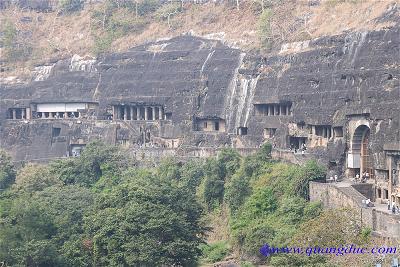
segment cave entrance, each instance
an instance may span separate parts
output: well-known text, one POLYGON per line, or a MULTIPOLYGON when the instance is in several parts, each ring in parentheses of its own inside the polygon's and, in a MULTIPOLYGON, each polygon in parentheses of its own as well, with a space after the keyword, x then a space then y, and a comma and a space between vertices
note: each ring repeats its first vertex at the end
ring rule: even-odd
POLYGON ((307 138, 305 137, 298 137, 290 136, 290 140, 289 138, 290 144, 290 150, 294 150, 294 152, 298 152, 296 151, 300 150, 304 151, 305 150, 307 138))
POLYGON ((362 174, 365 172, 369 174, 369 179, 373 178, 374 172, 373 164, 370 147, 369 146, 370 132, 370 128, 365 125, 360 125, 355 130, 352 138, 351 147, 351 151, 348 158, 349 162, 348 167, 354 170, 354 176, 358 174, 362 177, 362 174))

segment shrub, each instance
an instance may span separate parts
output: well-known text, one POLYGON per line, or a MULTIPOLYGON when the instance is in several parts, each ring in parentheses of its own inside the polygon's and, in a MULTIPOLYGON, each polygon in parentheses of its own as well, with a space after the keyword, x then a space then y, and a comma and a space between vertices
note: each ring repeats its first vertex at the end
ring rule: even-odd
POLYGON ((222 260, 227 256, 229 252, 229 248, 226 241, 219 241, 214 243, 210 244, 201 245, 200 247, 202 251, 203 258, 208 262, 212 263, 217 262, 222 260))
POLYGON ((299 175, 296 175, 295 180, 293 185, 295 193, 307 199, 309 198, 309 182, 312 181, 320 181, 324 179, 326 174, 326 169, 322 166, 318 164, 315 160, 311 160, 313 161, 308 161, 306 164, 299 173, 299 175))
POLYGON ((3 45, 5 52, 4 57, 9 61, 15 61, 23 59, 31 55, 33 49, 29 43, 24 39, 19 38, 17 29, 13 23, 9 21, 5 21, 1 28, 2 33, 3 31, 3 36, 0 43, 3 45))
POLYGON ((59 4, 59 8, 61 12, 66 13, 70 13, 78 11, 82 9, 84 5, 84 0, 60 0, 59 4))
POLYGON ((155 0, 145 0, 138 4, 138 14, 141 16, 143 16, 147 14, 155 12, 162 4, 161 1, 155 0))

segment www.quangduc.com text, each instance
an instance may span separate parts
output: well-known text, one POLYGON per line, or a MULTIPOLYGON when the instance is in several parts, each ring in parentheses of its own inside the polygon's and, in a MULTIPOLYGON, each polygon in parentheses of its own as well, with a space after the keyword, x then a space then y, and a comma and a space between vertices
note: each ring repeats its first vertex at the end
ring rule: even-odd
POLYGON ((303 254, 309 256, 314 255, 312 254, 318 255, 331 254, 329 255, 343 256, 347 254, 396 254, 397 248, 393 247, 380 246, 370 248, 362 247, 358 247, 354 245, 333 247, 318 247, 320 246, 302 248, 304 247, 272 247, 265 243, 260 249, 260 253, 266 257, 270 256, 274 254, 303 254))

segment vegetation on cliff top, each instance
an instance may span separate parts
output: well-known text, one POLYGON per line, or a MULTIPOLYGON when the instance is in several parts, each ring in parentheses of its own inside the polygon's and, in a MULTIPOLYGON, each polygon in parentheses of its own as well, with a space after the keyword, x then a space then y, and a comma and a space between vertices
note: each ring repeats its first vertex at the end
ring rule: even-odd
POLYGON ((76 54, 95 56, 103 52, 124 51, 131 47, 161 38, 171 37, 190 32, 202 36, 221 39, 230 44, 248 50, 264 53, 279 50, 282 43, 301 41, 326 35, 335 35, 351 30, 366 30, 379 29, 393 25, 391 19, 382 19, 391 12, 392 1, 327 0, 323 1, 262 0, 240 1, 222 1, 199 4, 178 1, 161 4, 161 1, 152 0, 134 1, 105 0, 100 2, 86 2, 79 0, 63 0, 51 10, 39 12, 14 5, 0 11, 0 48, 2 56, 1 67, 4 75, 14 75, 20 78, 29 77, 34 66, 44 64, 76 54))

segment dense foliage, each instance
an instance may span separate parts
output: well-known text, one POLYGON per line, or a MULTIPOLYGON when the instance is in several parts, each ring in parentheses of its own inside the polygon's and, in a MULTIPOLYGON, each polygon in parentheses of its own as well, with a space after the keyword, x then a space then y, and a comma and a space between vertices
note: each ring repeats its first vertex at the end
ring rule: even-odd
POLYGON ((7 155, 4 151, 0 150, 0 190, 4 190, 8 187, 14 182, 16 173, 15 172, 14 166, 12 165, 10 156, 7 155))
POLYGON ((263 257, 258 250, 265 242, 278 247, 290 245, 306 245, 310 242, 330 246, 350 240, 355 243, 368 242, 369 232, 356 225, 356 220, 350 211, 322 212, 320 204, 308 202, 308 181, 323 179, 326 170, 313 161, 301 166, 277 162, 271 159, 271 145, 265 144, 256 154, 242 158, 234 149, 224 149, 215 157, 183 163, 167 157, 155 168, 136 167, 136 162, 130 159, 119 148, 95 142, 88 145, 80 157, 54 161, 47 165, 27 164, 16 172, 9 156, 0 152, 0 211, 0 258, 9 266, 194 266, 201 262, 214 262, 222 260, 233 252, 244 260, 243 267, 267 261, 274 266, 311 266, 328 262, 326 257, 297 257, 290 255, 274 255, 270 258, 263 257), (222 210, 226 211, 220 221, 227 220, 226 229, 211 229, 210 214, 218 215, 222 210), (226 239, 206 242, 208 230, 228 232, 226 239), (331 228, 330 232, 325 231, 326 227, 331 228))
MULTIPOLYGON (((166 175, 163 169, 164 165, 173 166, 166 163, 156 170, 135 169, 132 161, 127 160, 116 147, 105 146, 99 143, 93 143, 87 146, 81 157, 57 161, 45 166, 29 164, 19 171, 15 183, 0 195, 0 258, 9 265, 26 266, 149 266, 176 265, 189 266, 195 264, 201 252, 200 247, 205 229, 200 221, 202 209, 190 184, 181 183, 178 179, 171 179, 171 175, 166 175)), ((9 159, 3 152, 4 159, 0 161, 0 167, 5 178, 15 175, 9 159)), ((14 181, 13 177, 2 179, 9 184, 14 181)))

